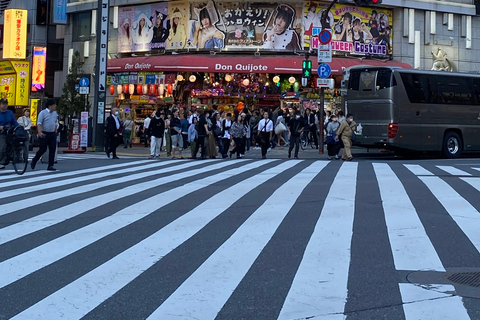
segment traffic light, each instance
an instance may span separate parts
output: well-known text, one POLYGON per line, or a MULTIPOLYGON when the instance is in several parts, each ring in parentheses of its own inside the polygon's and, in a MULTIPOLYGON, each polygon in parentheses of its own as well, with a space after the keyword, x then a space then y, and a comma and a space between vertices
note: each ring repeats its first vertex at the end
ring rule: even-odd
POLYGON ((312 62, 311 60, 304 60, 302 64, 302 77, 305 78, 309 79, 311 78, 312 62))
POLYGON ((374 6, 382 3, 382 0, 354 0, 356 6, 374 6))

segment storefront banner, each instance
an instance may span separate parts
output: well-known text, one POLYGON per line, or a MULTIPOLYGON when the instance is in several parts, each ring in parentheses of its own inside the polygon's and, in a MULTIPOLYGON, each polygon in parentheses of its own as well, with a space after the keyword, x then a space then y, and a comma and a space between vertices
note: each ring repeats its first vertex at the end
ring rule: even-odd
POLYGON ((190 2, 189 14, 188 43, 190 48, 207 49, 221 48, 234 49, 244 49, 281 50, 292 51, 301 49, 301 41, 302 25, 296 21, 301 21, 301 16, 303 9, 303 2, 276 3, 219 1, 215 2, 211 0, 207 2, 190 2))
POLYGON ((16 75, 14 74, 11 74, 7 75, 1 75, 0 78, 0 96, 1 98, 5 98, 8 100, 8 104, 11 105, 15 105, 15 93, 16 79, 16 75))
POLYGON ((45 79, 46 57, 46 47, 33 47, 32 68, 32 91, 43 91, 45 88, 45 79))
POLYGON ((130 7, 120 7, 118 17, 120 24, 118 30, 118 52, 141 52, 150 51, 154 49, 166 48, 166 41, 169 35, 170 23, 168 16, 168 3, 164 2, 155 3, 130 7))
POLYGON ((29 106, 29 100, 30 78, 30 62, 26 61, 13 61, 12 64, 16 72, 17 81, 15 89, 15 106, 29 106))
POLYGON ((67 6, 67 0, 54 0, 53 7, 54 14, 53 15, 53 23, 56 24, 67 24, 67 14, 66 10, 67 6))
MULTIPOLYGON (((333 51, 353 53, 353 54, 379 56, 387 56, 393 54, 392 38, 392 28, 393 15, 391 10, 381 8, 359 7, 349 5, 335 4, 327 16, 325 28, 330 30, 333 36, 331 43, 333 51)), ((322 28, 321 21, 321 17, 323 12, 328 5, 327 3, 308 1, 305 7, 303 22, 305 32, 304 37, 305 40, 304 45, 305 48, 317 49, 319 44, 318 35, 322 28)))
POLYGON ((13 9, 8 9, 4 11, 4 30, 3 53, 3 59, 25 59, 26 55, 27 26, 27 10, 13 9))
POLYGON ((84 111, 85 112, 81 112, 80 131, 80 147, 87 147, 88 139, 88 112, 84 111))
POLYGON ((36 125, 37 121, 38 111, 38 107, 40 100, 41 99, 31 99, 30 110, 30 116, 33 125, 36 125))

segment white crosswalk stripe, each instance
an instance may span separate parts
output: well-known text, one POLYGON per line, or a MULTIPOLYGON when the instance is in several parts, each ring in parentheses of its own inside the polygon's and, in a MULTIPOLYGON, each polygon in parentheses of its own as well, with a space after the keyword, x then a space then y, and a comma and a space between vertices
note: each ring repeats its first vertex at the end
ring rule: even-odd
MULTIPOLYGON (((357 190, 365 187, 360 177, 361 170, 367 168, 378 189, 385 220, 383 230, 389 239, 382 244, 390 251, 393 263, 384 267, 397 273, 432 272, 441 276, 453 266, 447 263, 446 252, 432 235, 435 227, 461 233, 474 251, 463 255, 475 255, 480 253, 479 205, 471 200, 477 192, 480 199, 480 176, 473 173, 479 168, 421 164, 363 163, 291 160, 183 161, 149 161, 132 159, 132 161, 58 173, 30 172, 13 180, 0 174, 0 281, 0 318, 24 320, 45 319, 95 319, 114 314, 117 296, 135 292, 137 284, 151 271, 163 267, 188 273, 174 282, 168 290, 161 285, 151 292, 142 292, 152 304, 147 309, 139 308, 131 319, 213 319, 236 303, 231 301, 242 295, 249 284, 266 280, 252 269, 258 266, 267 249, 277 249, 279 256, 292 239, 282 238, 287 218, 303 218, 296 206, 305 204, 304 196, 313 188, 325 188, 324 199, 310 207, 318 213, 300 251, 287 262, 288 281, 278 277, 279 291, 270 293, 276 300, 269 306, 274 312, 268 318, 289 319, 361 319, 361 310, 354 316, 349 306, 355 303, 348 298, 355 287, 350 270, 354 257, 351 252, 356 223, 369 215, 356 209, 356 204, 369 200, 359 198, 357 190), (441 224, 433 226, 426 223, 432 216, 417 208, 420 200, 435 203, 444 211, 441 224), (53 272, 59 277, 50 279, 53 286, 31 287, 32 295, 18 301, 19 290, 45 281, 44 276, 53 272), (107 243, 122 246, 110 256, 97 256, 107 243), (200 242, 210 250, 207 256, 197 256, 189 250, 200 242), (223 238, 211 231, 220 229, 227 218, 233 226, 223 238), (412 198, 411 187, 412 180, 429 199, 412 198), (470 188, 467 197, 458 192, 459 186, 470 188), (181 264, 187 264, 188 254, 193 256, 190 270, 181 264), (139 228, 133 237, 128 237, 135 226, 139 228), (250 201, 253 194, 258 197, 257 202, 250 201), (73 273, 78 263, 82 271, 73 273)), ((391 318, 420 319, 469 319, 469 308, 453 283, 403 283, 399 276, 392 280, 399 292, 391 318)), ((229 318, 245 319, 255 306, 267 304, 254 299, 238 302, 240 312, 229 318)), ((174 278, 172 274, 160 274, 152 282, 174 278)), ((273 273, 272 266, 265 265, 264 273, 273 273)))

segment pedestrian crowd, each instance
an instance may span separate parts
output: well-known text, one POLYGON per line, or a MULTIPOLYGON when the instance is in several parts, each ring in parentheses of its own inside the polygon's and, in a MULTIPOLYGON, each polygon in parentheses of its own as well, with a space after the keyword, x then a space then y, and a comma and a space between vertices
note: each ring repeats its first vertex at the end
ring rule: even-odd
MULTIPOLYGON (((217 111, 215 105, 210 111, 199 107, 191 111, 173 106, 169 108, 160 108, 153 112, 144 122, 145 147, 150 145, 150 159, 159 158, 162 151, 166 151, 167 157, 174 159, 197 159, 230 158, 235 157, 240 160, 250 149, 261 150, 262 159, 266 159, 268 151, 277 147, 287 147, 288 158, 298 159, 301 139, 309 139, 313 147, 319 148, 319 114, 307 108, 303 115, 297 108, 288 108, 284 111, 279 107, 272 111, 268 109, 250 111, 247 107, 233 113, 225 111, 217 111), (185 149, 189 149, 189 155, 185 155, 185 149)), ((328 159, 339 159, 340 151, 343 147, 342 160, 349 161, 353 159, 350 151, 356 125, 351 114, 344 117, 342 111, 337 111, 333 114, 322 114, 321 118, 324 123, 324 131, 326 139, 322 143, 327 143, 328 159)), ((118 117, 118 109, 114 108, 111 116, 107 118, 106 132, 108 138, 106 152, 109 158, 111 153, 114 159, 118 158, 115 150, 123 131, 123 138, 124 148, 132 147, 130 138, 132 127, 132 121, 128 115, 123 124, 118 117), (127 140, 124 135, 129 135, 127 140)))

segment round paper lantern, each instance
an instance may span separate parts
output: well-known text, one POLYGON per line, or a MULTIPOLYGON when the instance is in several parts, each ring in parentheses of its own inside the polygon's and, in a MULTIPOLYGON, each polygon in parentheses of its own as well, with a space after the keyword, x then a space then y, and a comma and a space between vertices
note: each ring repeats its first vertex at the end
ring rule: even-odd
POLYGON ((172 89, 173 89, 171 84, 168 84, 167 86, 167 90, 168 94, 172 94, 172 89))
POLYGON ((250 84, 250 80, 248 79, 244 79, 242 83, 243 83, 244 86, 248 86, 250 84))
POLYGON ((295 77, 291 76, 288 80, 290 84, 291 83, 292 84, 296 82, 296 81, 295 77))
POLYGON ((183 75, 179 74, 178 74, 176 79, 179 81, 184 81, 184 79, 183 75))
POLYGON ((120 84, 118 84, 117 87, 117 93, 118 95, 122 94, 123 90, 123 86, 120 84))
POLYGON ((145 96, 148 92, 148 85, 146 84, 144 84, 142 88, 142 92, 145 96))
POLYGON ((165 89, 164 83, 163 85, 162 83, 159 87, 159 93, 160 95, 164 95, 165 89))
POLYGON ((124 84, 123 87, 122 93, 126 93, 125 94, 129 92, 129 86, 128 84, 124 84))
POLYGON ((280 77, 279 76, 275 76, 274 78, 273 76, 273 81, 274 83, 278 83, 280 81, 280 77))
POLYGON ((134 84, 130 84, 129 86, 129 90, 128 91, 130 95, 133 95, 135 91, 135 86, 134 84))
POLYGON ((237 107, 237 109, 240 113, 244 108, 244 103, 242 102, 238 102, 237 107))
POLYGON ((142 86, 141 84, 137 84, 136 89, 137 94, 140 95, 142 94, 143 88, 142 90, 142 86))
POLYGON ((226 74, 228 75, 225 75, 225 80, 228 82, 232 81, 233 78, 232 77, 230 74, 226 74))
POLYGON ((196 76, 195 75, 191 75, 189 78, 190 83, 191 82, 195 82, 196 80, 196 76))
POLYGON ((156 93, 156 89, 155 85, 151 84, 150 87, 150 93, 151 95, 155 95, 156 93))
POLYGON ((110 93, 112 96, 115 92, 115 86, 114 85, 110 85, 110 93))

